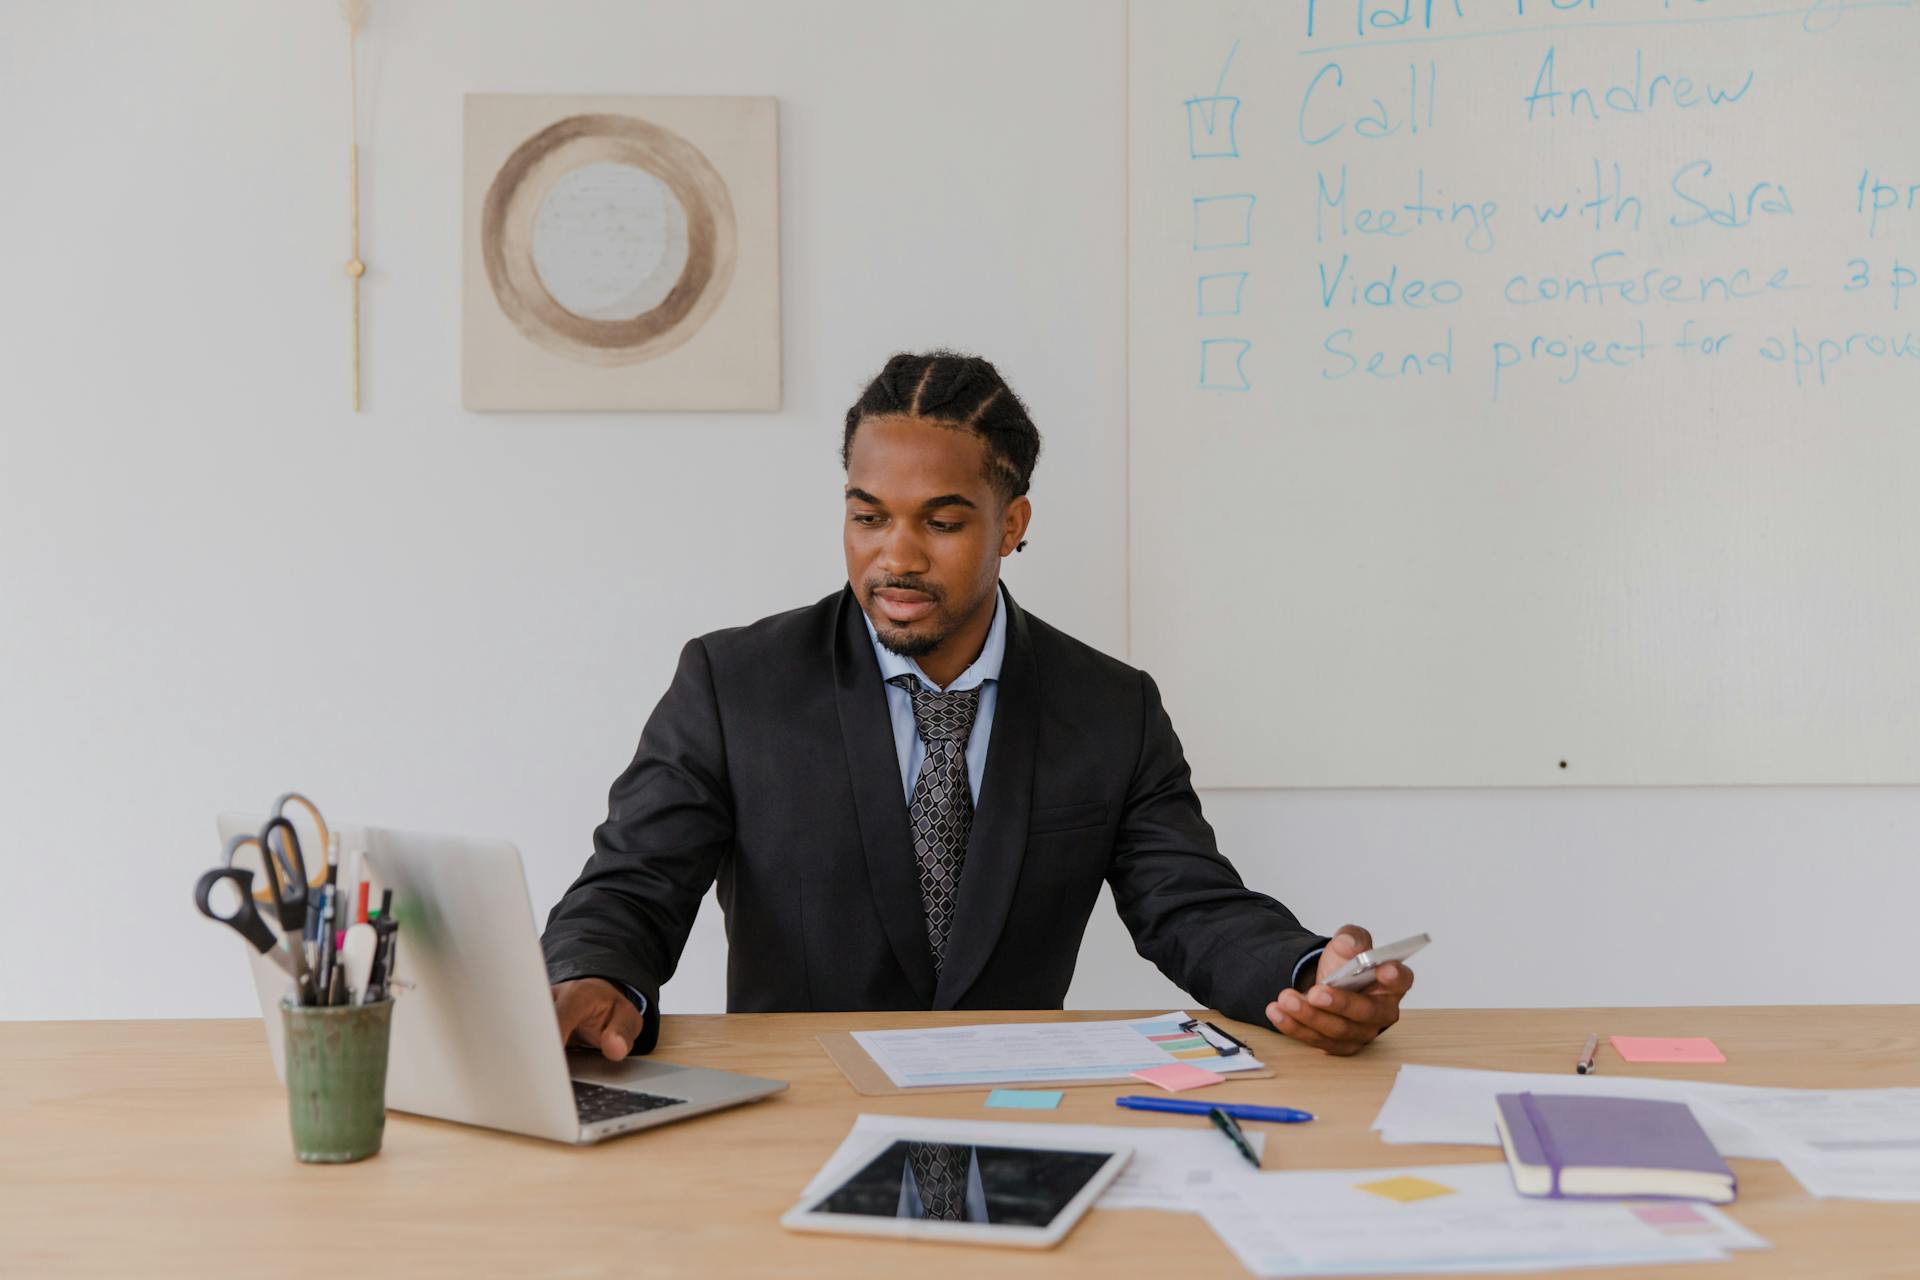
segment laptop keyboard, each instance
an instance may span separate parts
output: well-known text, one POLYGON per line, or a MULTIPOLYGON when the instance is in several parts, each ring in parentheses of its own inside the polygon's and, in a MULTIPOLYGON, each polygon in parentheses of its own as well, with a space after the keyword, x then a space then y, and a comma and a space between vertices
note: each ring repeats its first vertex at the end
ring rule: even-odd
POLYGON ((687 1100, 631 1090, 613 1088, 572 1079, 577 1113, 583 1123, 595 1123, 637 1113, 683 1104, 687 1100))

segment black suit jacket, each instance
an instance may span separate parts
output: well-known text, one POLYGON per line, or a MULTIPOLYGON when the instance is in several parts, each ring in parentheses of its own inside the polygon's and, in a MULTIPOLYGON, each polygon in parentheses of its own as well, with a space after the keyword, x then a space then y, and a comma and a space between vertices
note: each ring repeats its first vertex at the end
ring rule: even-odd
POLYGON ((1200 1002, 1257 1025, 1305 951, 1324 944, 1276 900, 1247 888, 1218 849, 1153 680, 1025 613, 1007 593, 1007 643, 987 757, 942 974, 935 983, 903 787, 879 665, 850 587, 813 605, 688 642, 671 685, 645 727, 633 762, 611 787, 609 812, 582 873, 551 913, 542 943, 552 981, 595 975, 631 985, 648 998, 641 1052, 656 1041, 659 986, 672 977, 701 900, 716 879, 729 940, 728 1006, 731 1011, 1061 1008, 1092 907, 1104 880, 1141 954, 1200 1002))

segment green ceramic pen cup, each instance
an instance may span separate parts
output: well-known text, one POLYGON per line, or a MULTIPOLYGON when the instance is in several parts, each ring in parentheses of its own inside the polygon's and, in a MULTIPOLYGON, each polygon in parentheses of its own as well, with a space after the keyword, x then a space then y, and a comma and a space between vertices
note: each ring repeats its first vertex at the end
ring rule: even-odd
POLYGON ((298 1005, 283 999, 284 1052, 290 1121, 295 1153, 301 1162, 342 1163, 366 1159, 380 1151, 385 1119, 384 1094, 393 1003, 391 998, 370 1004, 331 1006, 298 1005))

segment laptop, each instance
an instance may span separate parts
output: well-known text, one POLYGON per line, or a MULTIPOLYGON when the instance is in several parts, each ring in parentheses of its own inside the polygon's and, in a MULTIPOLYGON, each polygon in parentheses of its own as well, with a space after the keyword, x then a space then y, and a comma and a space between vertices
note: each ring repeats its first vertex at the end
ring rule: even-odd
MULTIPOLYGON (((788 1088, 785 1082, 637 1057, 614 1064, 594 1052, 562 1048, 519 853, 507 842, 375 828, 342 827, 343 844, 364 850, 374 901, 391 888, 394 916, 401 921, 394 966, 398 989, 392 1024, 385 1103, 395 1110, 567 1143, 584 1144, 756 1100, 788 1088)), ((284 1084, 284 1033, 279 1004, 292 982, 271 960, 248 949, 276 1072, 284 1084)), ((223 813, 218 823, 222 842, 259 830, 264 821, 223 813)), ((304 850, 313 877, 325 852, 304 850)))

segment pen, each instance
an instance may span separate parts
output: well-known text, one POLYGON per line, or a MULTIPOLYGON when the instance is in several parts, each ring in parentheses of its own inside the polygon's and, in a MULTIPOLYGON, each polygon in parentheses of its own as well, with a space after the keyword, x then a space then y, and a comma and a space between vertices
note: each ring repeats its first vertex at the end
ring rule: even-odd
POLYGON ((1598 1040, 1597 1032, 1588 1036, 1580 1056, 1576 1064, 1576 1072, 1583 1075, 1593 1073, 1595 1069, 1594 1061, 1598 1040))
POLYGON ((316 938, 317 964, 317 1004, 326 1006, 334 1003, 334 976, 336 971, 337 949, 335 922, 339 911, 338 880, 338 867, 340 844, 338 833, 329 833, 327 840, 326 873, 321 891, 318 932, 316 938))
POLYGON ((1253 1150, 1237 1122, 1220 1105, 1209 1108, 1208 1115, 1213 1124, 1221 1130, 1234 1144, 1242 1155, 1257 1171, 1260 1167, 1259 1157, 1253 1150))
POLYGON ((398 922, 384 915, 376 927, 377 941, 374 977, 371 982, 378 992, 378 998, 387 998, 391 993, 396 954, 398 922))
POLYGON ((341 887, 345 902, 339 914, 338 924, 343 928, 352 923, 357 922, 358 886, 364 879, 364 851, 360 846, 364 841, 357 840, 349 845, 342 841, 337 882, 341 887))
POLYGON ((1116 1105, 1128 1109, 1196 1115, 1204 1115, 1218 1109, 1234 1119, 1278 1123, 1300 1123, 1315 1119, 1311 1113, 1297 1109, 1243 1104, 1212 1104, 1197 1101, 1141 1095, 1126 1095, 1115 1098, 1116 1105))
POLYGON ((319 912, 319 938, 317 942, 316 980, 317 984, 317 1004, 330 1005, 335 956, 333 919, 335 907, 335 887, 329 884, 322 887, 319 912))
POLYGON ((370 1003, 385 999, 390 993, 394 961, 394 952, 398 922, 392 918, 392 889, 383 890, 377 919, 370 922, 376 934, 376 946, 367 986, 367 993, 362 1002, 370 1003))

